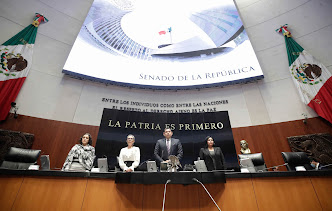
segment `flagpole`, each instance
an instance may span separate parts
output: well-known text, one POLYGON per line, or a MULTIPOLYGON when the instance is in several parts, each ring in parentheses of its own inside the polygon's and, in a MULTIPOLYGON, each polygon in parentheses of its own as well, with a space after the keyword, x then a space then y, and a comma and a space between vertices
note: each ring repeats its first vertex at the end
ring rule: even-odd
POLYGON ((171 31, 172 33, 172 27, 170 27, 169 26, 168 31, 170 35, 170 44, 172 44, 172 36, 171 31))

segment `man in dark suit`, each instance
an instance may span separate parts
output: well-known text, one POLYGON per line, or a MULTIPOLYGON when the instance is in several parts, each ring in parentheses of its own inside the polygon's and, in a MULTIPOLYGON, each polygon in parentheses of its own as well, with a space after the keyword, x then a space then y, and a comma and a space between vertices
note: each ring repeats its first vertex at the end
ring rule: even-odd
POLYGON ((155 146, 154 152, 155 158, 159 166, 160 162, 164 162, 163 161, 169 162, 169 159, 168 159, 170 155, 174 155, 180 160, 183 156, 183 152, 182 145, 179 139, 176 139, 172 138, 173 133, 171 129, 169 128, 165 128, 163 134, 165 138, 161 139, 158 140, 155 146))

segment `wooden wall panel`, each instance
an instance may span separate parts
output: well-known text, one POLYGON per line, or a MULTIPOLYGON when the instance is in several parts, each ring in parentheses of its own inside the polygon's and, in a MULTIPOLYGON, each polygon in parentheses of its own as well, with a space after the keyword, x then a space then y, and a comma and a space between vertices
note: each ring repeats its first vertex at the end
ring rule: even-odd
MULTIPOLYGON (((253 211, 258 210, 253 187, 252 182, 250 178, 239 178, 235 179, 227 179, 227 182, 225 184, 221 183, 213 184, 206 184, 205 186, 220 208, 222 210, 242 211, 244 210, 249 211, 253 211)), ((199 191, 200 211, 219 211, 215 205, 202 186, 200 186, 199 191)))
POLYGON ((58 211, 66 210, 77 211, 81 210, 82 205, 87 182, 87 178, 59 177, 25 177, 14 205, 12 210, 60 210, 58 211))
POLYGON ((23 181, 23 176, 0 176, 0 188, 1 192, 0 197, 0 206, 2 211, 7 211, 11 210, 17 195, 20 189, 21 185, 23 181))
POLYGON ((143 185, 135 184, 115 184, 114 180, 110 179, 94 179, 90 178, 87 185, 86 192, 84 198, 84 202, 81 210, 134 210, 142 210, 143 192, 143 185))
MULTIPOLYGON (((166 193, 165 210, 170 211, 199 211, 199 204, 198 185, 190 185, 168 184, 167 186, 166 193)), ((144 188, 143 211, 158 211, 162 209, 164 189, 165 185, 161 185, 145 185, 144 188)))
POLYGON ((83 134, 87 132, 91 134, 93 139, 93 146, 95 146, 96 141, 98 133, 99 127, 95 126, 84 125, 57 121, 37 118, 20 115, 17 119, 8 119, 7 121, 0 124, 0 128, 5 129, 16 131, 21 131, 33 134, 35 135, 35 139, 32 148, 35 149, 42 149, 42 154, 46 154, 50 155, 50 163, 52 169, 57 168, 61 168, 69 151, 73 145, 77 143, 79 139, 83 134))
MULTIPOLYGON (((85 132, 89 132, 93 138, 93 145, 95 146, 99 128, 98 126, 93 126, 43 119, 20 115, 17 119, 9 118, 4 122, 0 123, 0 128, 17 131, 21 131, 35 134, 35 140, 32 148, 42 150, 43 154, 50 154, 51 168, 61 168, 66 157, 70 149, 85 132)), ((239 155, 240 151, 240 140, 245 139, 249 144, 250 149, 253 153, 258 152, 262 152, 266 163, 268 167, 283 164, 284 162, 281 156, 281 151, 291 151, 286 137, 317 133, 328 133, 332 134, 332 125, 324 119, 319 117, 309 119, 305 125, 301 120, 273 124, 236 128, 232 128, 236 150, 239 155)), ((281 170, 287 170, 284 166, 281 170)))
POLYGON ((332 177, 313 177, 312 176, 311 181, 315 190, 320 203, 323 209, 324 210, 328 211, 332 211, 332 177))
MULTIPOLYGON (((237 154, 240 154, 240 140, 245 139, 249 143, 249 147, 252 153, 262 152, 266 163, 267 167, 283 164, 284 162, 281 155, 281 151, 290 152, 291 150, 286 137, 318 133, 328 133, 332 134, 332 125, 324 119, 318 117, 309 119, 305 125, 302 120, 293 121, 273 124, 264 125, 247 127, 239 128, 232 128, 233 133, 234 141, 236 148, 237 154)), ((279 169, 286 171, 286 167, 282 167, 279 169)))
POLYGON ((311 183, 310 178, 306 177, 292 177, 286 178, 252 178, 254 189, 259 210, 267 210, 271 211, 276 210, 276 211, 283 210, 300 210, 304 211, 321 210, 320 204, 314 189, 311 183))

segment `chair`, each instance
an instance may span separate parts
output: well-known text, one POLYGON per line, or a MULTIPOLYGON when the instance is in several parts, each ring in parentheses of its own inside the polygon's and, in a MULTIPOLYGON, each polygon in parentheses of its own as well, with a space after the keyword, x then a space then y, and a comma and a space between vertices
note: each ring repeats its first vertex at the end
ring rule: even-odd
POLYGON ((238 154, 239 159, 241 160, 242 159, 249 158, 252 160, 252 164, 253 163, 256 170, 257 171, 269 171, 265 168, 267 168, 263 157, 262 153, 255 153, 251 154, 238 154))
POLYGON ((41 150, 27 149, 12 147, 11 147, 9 151, 5 156, 4 160, 1 165, 0 168, 11 169, 24 169, 24 170, 28 169, 30 165, 36 164, 36 162, 41 152, 41 150))
POLYGON ((285 163, 287 163, 287 165, 286 166, 288 171, 296 171, 296 168, 294 167, 301 166, 305 166, 303 167, 307 170, 312 170, 313 168, 310 163, 310 159, 309 158, 305 152, 281 152, 283 158, 285 163))

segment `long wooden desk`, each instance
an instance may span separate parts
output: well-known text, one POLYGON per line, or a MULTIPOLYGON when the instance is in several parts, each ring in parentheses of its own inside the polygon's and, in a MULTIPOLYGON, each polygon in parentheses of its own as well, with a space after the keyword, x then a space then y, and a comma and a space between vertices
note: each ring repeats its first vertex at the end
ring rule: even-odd
MULTIPOLYGON (((0 170, 0 198, 1 210, 139 210, 143 211, 152 210, 161 210, 163 197, 164 184, 115 184, 115 174, 109 173, 42 171, 28 171, 0 170)), ((226 183, 204 184, 222 210, 332 210, 332 171, 316 171, 314 172, 277 172, 255 173, 226 173, 226 183)), ((218 210, 200 184, 184 185, 170 183, 167 187, 165 210, 210 210, 218 210)))

